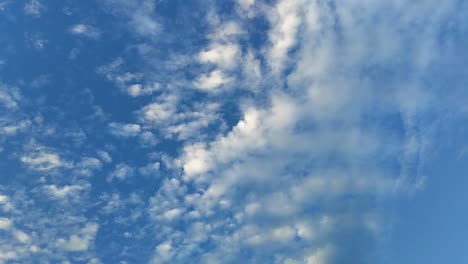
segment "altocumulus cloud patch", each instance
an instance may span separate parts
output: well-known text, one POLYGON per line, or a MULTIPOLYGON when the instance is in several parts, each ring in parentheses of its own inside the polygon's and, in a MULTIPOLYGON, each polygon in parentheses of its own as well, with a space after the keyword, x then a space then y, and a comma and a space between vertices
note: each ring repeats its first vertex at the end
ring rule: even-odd
POLYGON ((0 27, 5 37, 0 42, 0 107, 0 263, 277 263, 292 264, 387 263, 385 243, 390 237, 395 214, 390 213, 394 201, 423 191, 427 180, 428 165, 444 142, 442 126, 466 120, 465 91, 460 84, 466 81, 464 56, 467 5, 458 1, 397 1, 237 0, 216 2, 204 1, 106 0, 94 2, 19 1, 0 1, 0 27), (31 45, 31 36, 39 36, 45 45, 31 45))

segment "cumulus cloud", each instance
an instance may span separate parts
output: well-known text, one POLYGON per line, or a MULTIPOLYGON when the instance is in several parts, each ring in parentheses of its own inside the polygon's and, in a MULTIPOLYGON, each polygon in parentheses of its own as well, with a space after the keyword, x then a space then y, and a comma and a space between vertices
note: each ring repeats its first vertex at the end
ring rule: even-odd
POLYGON ((102 150, 98 150, 97 153, 101 160, 107 163, 108 163, 112 162, 112 158, 108 152, 102 150))
POLYGON ((31 126, 31 121, 27 120, 23 120, 13 124, 6 124, 4 125, 0 128, 1 134, 12 136, 17 134, 18 133, 23 132, 28 128, 31 126))
MULTIPOLYGON (((273 15, 270 16, 271 23, 273 27, 269 34, 271 45, 268 49, 268 58, 270 65, 274 71, 278 71, 282 70, 287 59, 289 50, 297 43, 297 34, 301 21, 299 13, 301 9, 302 0, 280 0, 273 9, 273 15)), ((310 1, 306 2, 311 6, 315 5, 314 1, 310 1)))
POLYGON ((79 194, 79 192, 89 188, 89 186, 85 185, 86 186, 78 185, 72 185, 70 186, 68 185, 61 187, 54 185, 47 185, 49 186, 45 186, 45 192, 52 197, 58 199, 64 199, 70 197, 68 196, 73 196, 73 197, 70 198, 76 198, 78 197, 74 197, 79 194))
POLYGON ((38 171, 48 171, 63 167, 68 167, 71 165, 62 159, 58 154, 50 150, 41 147, 37 147, 39 148, 34 149, 27 153, 26 153, 20 157, 21 162, 28 166, 30 169, 38 171))
POLYGON ((0 83, 0 104, 4 107, 9 110, 14 110, 18 108, 20 99, 21 99, 21 96, 18 89, 14 87, 10 87, 0 83))
MULTIPOLYGON (((360 20, 354 20, 355 10, 362 10, 364 3, 338 3, 334 13, 327 4, 317 1, 279 1, 270 7, 273 12, 267 14, 271 28, 262 55, 267 63, 266 75, 286 74, 287 90, 273 81, 262 84, 273 87, 267 91, 269 102, 264 106, 254 103, 244 103, 240 120, 228 133, 220 135, 212 140, 187 142, 176 163, 183 173, 182 180, 168 179, 153 197, 151 210, 155 220, 165 228, 158 228, 161 246, 155 253, 155 258, 164 254, 173 261, 181 261, 194 254, 207 264, 221 257, 229 262, 245 261, 239 252, 259 249, 267 250, 277 263, 341 263, 353 249, 364 249, 378 238, 381 223, 371 205, 371 197, 390 197, 400 176, 397 171, 406 172, 405 166, 415 166, 412 162, 402 163, 394 170, 388 160, 399 160, 402 154, 393 146, 408 144, 405 161, 420 151, 411 144, 413 135, 402 141, 390 135, 401 133, 398 129, 364 125, 362 120, 372 113, 373 118, 385 118, 390 112, 399 115, 406 112, 422 111, 424 104, 412 101, 411 106, 418 104, 417 110, 400 106, 408 101, 401 100, 398 88, 385 86, 377 79, 363 79, 356 68, 368 67, 369 60, 383 66, 394 63, 392 54, 413 44, 405 37, 395 38, 393 32, 410 27, 411 21, 420 16, 400 8, 390 9, 395 14, 404 13, 410 21, 397 25, 385 22, 376 25, 371 18, 381 15, 384 4, 375 4, 364 8, 367 15, 360 20), (359 34, 371 28, 377 32, 387 32, 392 40, 385 41, 359 34), (218 245, 202 256, 196 254, 207 241, 218 245), (352 243, 339 237, 357 232, 365 235, 352 243), (189 227, 182 230, 169 223, 180 219, 189 227), (192 226, 204 231, 204 237, 192 232, 192 226), (385 96, 375 91, 382 86, 388 87, 385 96), (380 155, 386 157, 388 161, 371 158, 380 155), (291 72, 283 71, 293 65, 291 72), (340 34, 335 30, 340 23, 340 34), (172 234, 182 232, 182 237, 172 234)), ((194 84, 200 89, 214 90, 227 83, 222 69, 230 69, 230 52, 217 52, 217 48, 227 44, 212 44, 198 54, 198 61, 218 67, 210 73, 200 75, 194 84)), ((264 66, 256 62, 252 52, 250 57, 252 73, 260 77, 264 66)), ((352 262, 372 261, 372 253, 353 256, 352 262)), ((251 261, 266 260, 261 254, 253 254, 251 261)), ((253 6, 256 2, 240 1, 242 8, 253 6)), ((417 61, 412 67, 420 68, 417 61)))
POLYGON ((41 16, 45 8, 42 3, 38 0, 29 0, 24 6, 24 11, 26 14, 36 18, 41 16))
POLYGON ((164 122, 168 120, 173 117, 176 112, 177 102, 177 97, 173 96, 167 96, 162 99, 161 102, 155 102, 145 106, 139 112, 142 117, 142 119, 151 122, 159 123, 164 122))
POLYGON ((139 124, 128 124, 116 123, 114 122, 109 124, 110 132, 112 134, 116 136, 125 137, 132 137, 136 136, 140 134, 142 130, 139 124))
POLYGON ((100 34, 100 32, 94 27, 90 25, 82 24, 77 24, 75 25, 74 25, 69 29, 70 33, 75 35, 82 36, 94 39, 99 38, 100 34))
POLYGON ((140 73, 129 72, 122 69, 124 66, 124 59, 119 58, 106 65, 104 65, 98 68, 98 72, 106 77, 110 81, 114 83, 117 87, 130 96, 136 98, 136 97, 152 95, 154 93, 163 90, 162 85, 158 82, 149 82, 141 83, 142 79, 142 74, 140 73))
POLYGON ((129 166, 129 165, 122 163, 116 165, 114 170, 111 172, 107 178, 108 181, 111 181, 115 179, 121 181, 123 181, 133 176, 134 174, 134 168, 129 166))
MULTIPOLYGON (((220 123, 219 109, 220 105, 216 103, 195 104, 191 106, 181 105, 178 97, 174 95, 169 95, 165 96, 162 96, 155 102, 148 104, 138 111, 136 113, 141 122, 146 125, 158 130, 163 134, 165 138, 177 138, 181 140, 186 140, 190 138, 196 138, 201 136, 201 131, 202 131, 211 125, 215 125, 220 123)), ((151 135, 149 135, 149 144, 153 140, 151 135)), ((141 141, 148 142, 144 137, 141 141)))
MULTIPOLYGON (((233 9, 208 1, 173 9, 179 12, 188 8, 191 14, 175 21, 164 14, 168 3, 149 0, 105 0, 98 3, 115 18, 116 28, 126 27, 131 33, 120 32, 124 50, 118 50, 122 57, 98 68, 97 72, 122 92, 104 105, 112 119, 68 118, 65 105, 49 106, 49 99, 27 98, 23 91, 3 83, 0 87, 0 122, 1 152, 19 160, 26 170, 18 169, 22 174, 39 176, 14 179, 15 184, 0 185, 0 262, 27 262, 32 259, 46 263, 78 262, 101 263, 100 259, 112 262, 167 263, 304 263, 314 264, 375 263, 374 254, 387 224, 381 214, 379 202, 422 187, 424 162, 429 152, 430 116, 441 109, 449 89, 433 81, 434 75, 447 77, 462 70, 449 67, 452 73, 446 74, 437 63, 451 56, 460 57, 453 49, 459 39, 450 37, 458 20, 452 14, 455 1, 417 3, 413 1, 345 1, 287 0, 271 1, 237 0, 233 9), (124 111, 112 105, 114 101, 126 103, 124 111), (37 146, 36 141, 51 147, 37 146), (54 124, 55 113, 60 119, 54 124), (20 152, 16 146, 25 146, 20 152)), ((100 30, 81 22, 68 28, 70 34, 98 39, 100 30)), ((31 45, 44 36, 29 35, 31 45)), ((102 100, 103 90, 92 100, 102 100)), ((22 88, 27 81, 13 82, 22 88)), ((44 48, 45 43, 38 42, 37 48, 44 48)), ((454 110, 464 102, 448 107, 454 110)))
POLYGON ((239 47, 233 44, 224 44, 226 45, 219 44, 215 44, 198 54, 200 62, 205 63, 210 63, 215 64, 223 68, 231 68, 235 65, 240 52, 239 47))
POLYGON ((208 91, 214 91, 222 86, 231 82, 232 78, 227 76, 220 70, 214 70, 209 73, 200 75, 196 81, 194 82, 194 86, 199 89, 201 90, 208 91))
POLYGON ((156 37, 161 31, 161 26, 154 14, 156 4, 154 0, 141 0, 135 1, 113 0, 106 0, 102 2, 104 8, 110 12, 117 15, 122 15, 126 18, 128 27, 134 34, 150 38, 156 37))
POLYGON ((159 175, 160 171, 160 164, 159 162, 155 162, 147 165, 138 169, 139 173, 144 176, 154 176, 152 177, 159 175))
POLYGON ((154 84, 144 86, 140 84, 133 84, 129 86, 128 87, 128 94, 133 97, 136 97, 144 95, 149 95, 153 93, 155 91, 160 90, 160 86, 159 83, 152 83, 154 84))
POLYGON ((74 234, 67 238, 61 238, 57 240, 57 246, 62 249, 66 251, 86 251, 91 247, 96 235, 99 226, 95 223, 89 223, 84 227, 80 230, 78 234, 74 234))
POLYGON ((0 229, 5 230, 10 229, 10 228, 12 225, 12 221, 10 219, 6 218, 0 218, 0 229))

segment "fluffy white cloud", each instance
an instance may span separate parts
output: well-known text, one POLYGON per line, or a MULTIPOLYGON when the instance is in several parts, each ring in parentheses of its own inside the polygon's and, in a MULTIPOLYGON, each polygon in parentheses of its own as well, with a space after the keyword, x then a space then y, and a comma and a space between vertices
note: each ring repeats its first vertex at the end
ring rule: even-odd
POLYGON ((157 36, 161 31, 161 27, 154 15, 154 12, 156 4, 154 0, 131 1, 121 0, 104 0, 102 2, 105 8, 111 12, 117 15, 122 15, 126 17, 128 21, 127 21, 130 31, 137 35, 149 38, 153 38, 157 36))
POLYGON ((10 135, 10 136, 15 135, 18 133, 23 132, 28 128, 31 126, 31 121, 27 120, 23 120, 19 122, 12 124, 5 124, 4 126, 0 127, 1 134, 10 135))
POLYGON ((77 169, 81 175, 90 176, 92 175, 94 171, 100 170, 102 167, 102 163, 99 159, 92 157, 84 157, 80 162, 76 164, 75 169, 77 169))
POLYGON ((82 24, 76 24, 70 28, 70 33, 74 34, 75 35, 82 36, 95 39, 100 37, 100 32, 94 27, 90 25, 82 24))
POLYGON ((227 68, 227 69, 231 68, 236 65, 240 52, 240 50, 238 46, 234 44, 214 44, 207 49, 199 53, 199 58, 200 62, 205 63, 211 63, 216 65, 222 68, 227 68))
POLYGON ((30 152, 26 153, 20 157, 21 162, 27 165, 30 169, 40 171, 49 171, 57 168, 64 167, 69 167, 70 165, 69 163, 61 159, 61 157, 56 153, 46 149, 40 148, 35 149, 30 152))
POLYGON ((79 197, 74 197, 77 195, 82 191, 90 187, 87 185, 81 186, 83 185, 68 185, 61 187, 59 187, 55 185, 47 185, 49 186, 45 186, 45 192, 52 197, 56 198, 57 199, 64 199, 69 197, 70 196, 74 196, 72 197, 70 198, 77 198, 79 197))
POLYGON ((29 0, 24 6, 24 12, 28 15, 32 16, 33 17, 40 17, 45 8, 42 3, 38 0, 29 0))
POLYGON ((0 104, 2 105, 9 110, 14 110, 18 108, 19 102, 21 98, 21 96, 18 89, 16 88, 7 86, 1 83, 0 84, 0 104))
POLYGON ((110 132, 112 134, 116 136, 125 137, 134 137, 140 134, 142 130, 139 124, 125 124, 113 122, 109 124, 110 132))
POLYGON ((154 83, 149 85, 135 84, 129 85, 127 89, 130 96, 135 97, 146 95, 149 95, 156 91, 160 90, 161 88, 159 83, 154 83))
POLYGON ((198 78, 194 83, 195 88, 206 91, 214 91, 221 87, 222 86, 229 83, 234 80, 232 78, 227 76, 220 70, 214 70, 206 74, 201 74, 198 78))
MULTIPOLYGON (((28 262, 31 258, 40 262, 101 262, 93 255, 93 245, 100 227, 104 238, 117 241, 111 245, 114 259, 126 262, 136 251, 147 257, 145 250, 153 250, 152 263, 286 263, 335 264, 344 262, 374 262, 367 253, 384 228, 375 203, 403 191, 420 188, 424 178, 419 174, 427 151, 427 129, 421 114, 442 104, 435 92, 437 83, 427 90, 428 73, 436 72, 433 62, 452 52, 453 43, 443 38, 450 52, 437 54, 442 30, 453 27, 440 26, 448 17, 454 1, 406 1, 237 0, 235 10, 219 12, 219 5, 206 2, 207 24, 201 26, 206 34, 203 38, 159 49, 181 37, 178 31, 161 27, 174 21, 163 16, 159 21, 155 0, 104 0, 98 2, 137 37, 120 55, 130 59, 117 59, 97 71, 128 96, 133 108, 129 123, 118 123, 99 112, 109 134, 124 138, 126 142, 115 142, 115 138, 95 137, 101 127, 84 122, 67 132, 58 124, 49 124, 52 110, 43 106, 48 99, 23 99, 18 89, 0 84, 0 107, 8 111, 5 117, 0 113, 0 151, 9 151, 10 139, 29 145, 42 141, 56 148, 25 147, 23 152, 14 153, 29 170, 26 173, 42 174, 33 178, 26 187, 12 188, 0 186, 0 262, 28 262), (27 113, 37 102, 44 117, 33 118, 27 113), (127 184, 144 184, 141 188, 127 188, 127 184), (139 156, 129 158, 128 147, 139 156), (91 175, 105 175, 107 183, 91 175), (145 54, 139 61, 130 56, 145 54), (111 191, 102 193, 102 185, 111 191)), ((69 28, 69 33, 95 39, 101 34, 90 24, 76 24, 69 28)), ((42 49, 47 43, 43 35, 34 33, 26 36, 30 46, 42 49)), ((192 16, 177 21, 184 25, 192 16)))
POLYGON ((154 122, 158 123, 166 121, 174 115, 176 111, 177 103, 178 98, 174 96, 170 95, 163 98, 161 102, 152 103, 142 108, 139 112, 142 117, 142 119, 147 121, 154 122))
POLYGON ((98 150, 97 153, 101 160, 107 163, 113 162, 112 161, 112 157, 110 156, 108 152, 102 150, 98 150))
POLYGON ((13 233, 14 237, 20 242, 22 243, 26 243, 30 242, 31 239, 29 235, 24 232, 19 230, 15 230, 13 233))
POLYGON ((243 8, 248 9, 246 8, 251 8, 255 3, 257 1, 253 0, 238 0, 238 2, 243 8))
POLYGON ((61 238, 57 240, 57 246, 62 249, 66 251, 86 251, 91 247, 96 235, 99 226, 95 223, 90 223, 83 227, 78 234, 74 234, 66 238, 61 238))
MULTIPOLYGON (((297 33, 301 24, 300 9, 301 11, 303 0, 280 0, 273 9, 273 13, 270 17, 271 23, 273 27, 269 34, 271 45, 268 49, 268 58, 270 65, 274 71, 280 71, 282 70, 287 59, 289 50, 297 43, 297 33)), ((307 1, 307 5, 314 5, 314 1, 307 1)))
POLYGON ((155 162, 147 165, 138 169, 139 173, 144 176, 158 176, 160 173, 160 164, 159 162, 155 162))
POLYGON ((115 169, 111 172, 107 178, 108 181, 113 181, 111 180, 116 179, 122 181, 127 179, 133 176, 134 174, 134 168, 127 165, 128 164, 121 163, 116 165, 115 169))
POLYGON ((7 230, 11 228, 12 226, 12 221, 10 219, 6 218, 0 218, 0 229, 3 230, 7 230))
MULTIPOLYGON (((183 140, 200 137, 200 131, 213 124, 220 123, 219 108, 219 104, 214 103, 200 104, 195 104, 187 109, 187 106, 180 106, 178 97, 174 95, 165 95, 167 96, 162 96, 155 102, 148 104, 138 111, 136 113, 139 120, 147 126, 148 126, 161 131, 165 138, 177 138, 183 140)), ((153 134, 146 134, 147 138, 140 138, 144 144, 154 145, 157 141, 157 140, 153 134)))
MULTIPOLYGON (((268 103, 247 102, 241 107, 242 116, 237 124, 227 133, 220 133, 215 139, 186 142, 182 153, 175 163, 182 171, 182 180, 168 180, 152 198, 151 212, 157 224, 161 246, 169 240, 172 249, 177 248, 168 255, 172 261, 180 261, 202 248, 201 244, 209 240, 217 245, 201 258, 207 263, 221 257, 232 262, 241 262, 240 251, 259 247, 274 255, 276 263, 314 263, 318 264, 341 263, 350 248, 361 247, 378 238, 382 223, 369 206, 369 197, 389 197, 398 182, 399 173, 411 173, 405 166, 415 166, 410 157, 420 155, 419 139, 412 132, 405 135, 405 141, 391 136, 401 132, 376 125, 369 127, 362 123, 371 115, 375 118, 385 118, 390 112, 397 115, 422 111, 427 104, 428 97, 424 92, 412 93, 425 100, 409 100, 402 98, 398 87, 390 87, 376 79, 367 79, 360 76, 361 67, 367 67, 369 61, 386 67, 386 63, 393 63, 395 52, 410 44, 405 37, 394 37, 399 28, 408 28, 409 24, 394 25, 390 23, 375 24, 373 18, 383 10, 382 4, 376 3, 366 6, 361 3, 337 3, 335 14, 325 2, 302 1, 278 1, 267 15, 272 27, 268 35, 269 41, 262 54, 270 69, 263 68, 252 52, 246 56, 253 81, 263 74, 274 77, 274 81, 259 80, 267 87, 268 103), (172 226, 162 216, 175 208, 185 213, 178 215, 187 225, 199 223, 206 236, 199 236, 194 232, 172 226), (366 233, 366 237, 352 243, 340 240, 341 234, 357 232, 366 233), (283 89, 275 82, 289 65, 294 65, 285 80, 288 89, 283 89), (403 162, 395 168, 387 161, 400 159, 402 154, 395 146, 407 145, 403 162), (386 41, 361 34, 371 29, 390 38, 386 41), (362 10, 367 14, 359 21, 354 20, 356 10, 362 10), (385 95, 377 91, 383 86, 387 89, 385 95), (336 22, 340 24, 340 34, 336 30, 336 22), (292 241, 301 245, 292 247, 292 241)), ((215 65, 219 72, 230 67, 212 44, 198 55, 199 61, 215 65)), ((223 78, 215 78, 211 81, 208 74, 197 80, 199 88, 214 89, 221 87, 223 78)), ((399 8, 390 10, 396 14, 404 13, 410 21, 417 18, 410 11, 399 8)), ((246 9, 258 3, 244 1, 239 3, 246 9)), ((413 124, 408 119, 403 127, 409 133, 413 124)), ((366 253, 355 256, 359 260, 370 258, 366 253)), ((407 87, 403 95, 408 91, 421 88, 407 87)))

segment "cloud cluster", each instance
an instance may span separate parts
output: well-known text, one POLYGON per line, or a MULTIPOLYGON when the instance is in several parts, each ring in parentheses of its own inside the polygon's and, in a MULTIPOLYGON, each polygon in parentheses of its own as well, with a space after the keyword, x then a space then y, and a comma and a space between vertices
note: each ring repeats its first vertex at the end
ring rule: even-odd
MULTIPOLYGON (((409 167, 419 166, 413 159, 424 154, 406 118, 429 110, 430 96, 417 84, 401 87, 410 80, 391 77, 385 83, 381 81, 385 71, 403 57, 408 68, 418 74, 426 67, 420 60, 433 60, 438 58, 419 53, 414 30, 395 38, 395 32, 409 28, 423 17, 409 8, 413 3, 337 3, 333 6, 317 1, 280 1, 270 8, 275 11, 267 17, 271 24, 265 58, 273 76, 294 65, 294 69, 286 77, 287 89, 269 82, 264 84, 278 88, 267 91, 271 102, 265 107, 254 104, 244 106, 243 117, 230 132, 211 141, 191 142, 185 145, 183 153, 176 162, 182 173, 181 177, 168 179, 153 198, 152 209, 161 243, 156 247, 154 261, 166 260, 182 262, 190 258, 206 263, 215 263, 221 259, 224 263, 251 262, 265 262, 268 258, 275 263, 338 263, 361 263, 374 260, 373 250, 366 250, 378 240, 384 224, 375 210, 374 200, 391 196, 396 191, 417 188, 417 183, 422 176, 409 167), (365 120, 383 120, 392 115, 402 115, 402 119, 395 122, 393 127, 383 127, 365 120), (382 68, 375 76, 365 74, 369 67, 382 68), (395 23, 392 17, 406 17, 401 23, 395 23), (359 32, 377 32, 381 35, 364 35, 359 32), (353 241, 343 240, 348 235, 354 237, 353 241), (363 10, 364 14, 357 16, 357 10, 363 10), (406 146, 404 153, 397 146, 406 146)), ((202 75, 196 84, 201 88, 214 89, 224 82, 223 70, 234 66, 236 49, 231 46, 212 46, 198 54, 200 62, 214 64, 218 69, 207 75, 202 75)), ((442 23, 454 6, 447 5, 421 25, 442 23)), ((424 42, 433 42, 438 37, 433 29, 425 29, 424 42)), ((427 12, 439 7, 435 4, 426 4, 427 12)), ((244 9, 251 4, 241 2, 244 9)))
POLYGON ((40 17, 45 9, 42 3, 38 0, 29 0, 24 6, 24 11, 26 14, 36 18, 40 17))
MULTIPOLYGON (((0 167, 8 170, 0 184, 0 263, 37 261, 43 263, 304 263, 312 264, 377 263, 379 241, 386 236, 387 222, 379 209, 380 203, 397 195, 410 193, 424 187, 424 167, 438 123, 430 119, 443 109, 448 113, 466 111, 463 100, 446 86, 464 70, 446 67, 463 49, 454 35, 468 30, 457 26, 466 21, 457 1, 399 1, 238 0, 227 3, 204 1, 180 2, 145 0, 102 0, 85 21, 95 22, 65 25, 64 29, 74 36, 92 39, 97 51, 101 53, 101 44, 118 41, 117 45, 89 61, 74 58, 90 69, 81 70, 71 69, 64 86, 61 76, 47 75, 45 86, 41 77, 0 83, 0 155, 0 167), (91 79, 97 83, 84 83, 86 98, 72 86, 91 79), (95 89, 100 79, 106 79, 110 89, 95 89), (113 87, 119 89, 111 101, 106 93, 113 87), (171 12, 186 14, 175 19, 171 12), (92 14, 100 12, 103 18, 95 18, 92 14), (77 103, 62 99, 73 98, 77 103)), ((48 53, 45 44, 55 47, 53 38, 48 43, 39 33, 25 34, 27 44, 48 53)), ((31 0, 19 11, 38 18, 46 8, 40 1, 31 0)))

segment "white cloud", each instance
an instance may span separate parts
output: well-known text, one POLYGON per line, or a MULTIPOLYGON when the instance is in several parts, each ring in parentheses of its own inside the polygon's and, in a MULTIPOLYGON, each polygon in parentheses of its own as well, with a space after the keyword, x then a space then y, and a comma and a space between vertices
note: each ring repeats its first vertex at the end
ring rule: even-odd
POLYGON ((82 36, 95 39, 100 37, 100 32, 94 27, 90 25, 82 24, 76 24, 69 29, 71 34, 82 36))
POLYGON ((28 15, 32 16, 33 17, 40 17, 45 8, 39 0, 31 0, 25 4, 24 7, 24 12, 28 15))
POLYGON ((62 167, 69 167, 70 164, 62 160, 58 154, 49 150, 40 147, 31 151, 32 152, 27 153, 20 157, 20 160, 30 168, 30 169, 40 171, 48 171, 62 167))
POLYGON ((92 157, 84 157, 80 162, 76 164, 76 169, 78 169, 80 174, 88 176, 91 176, 93 172, 101 169, 102 167, 102 163, 99 159, 92 157))
POLYGON ((227 45, 227 47, 232 46, 232 48, 239 49, 235 43, 240 36, 245 33, 241 27, 235 20, 231 21, 228 21, 224 23, 220 23, 220 21, 216 20, 210 24, 214 27, 213 31, 208 34, 206 37, 212 41, 211 46, 220 46, 227 45))
MULTIPOLYGON (((439 97, 423 83, 432 79, 424 75, 436 58, 432 51, 440 38, 438 22, 447 6, 432 0, 423 4, 405 0, 393 2, 365 1, 338 1, 331 7, 327 2, 312 0, 268 1, 238 0, 237 13, 228 16, 210 14, 206 47, 187 47, 187 54, 167 56, 180 59, 162 67, 152 55, 165 36, 156 38, 162 31, 155 15, 156 2, 148 0, 104 0, 138 37, 137 49, 151 65, 135 65, 138 72, 125 71, 123 58, 101 67, 98 71, 130 97, 148 96, 148 98, 132 98, 129 107, 139 104, 130 123, 111 122, 108 127, 110 134, 127 138, 124 145, 103 141, 99 143, 119 161, 111 167, 112 157, 106 151, 96 151, 99 159, 80 155, 96 149, 84 144, 60 152, 45 148, 37 148, 19 155, 24 165, 43 174, 31 192, 26 186, 8 196, 0 196, 0 209, 7 213, 0 221, 0 229, 9 235, 7 239, 0 237, 0 261, 27 262, 33 251, 41 261, 49 254, 59 261, 100 262, 91 253, 99 224, 87 224, 87 211, 99 211, 92 221, 106 221, 106 239, 116 239, 122 258, 132 254, 150 236, 154 243, 154 263, 189 263, 195 260, 202 263, 218 263, 220 259, 228 263, 260 262, 326 264, 339 263, 350 250, 360 258, 383 230, 374 202, 386 199, 394 186, 402 192, 402 186, 421 182, 419 173, 426 149, 420 112, 427 111, 439 97), (102 169, 111 193, 102 194, 97 202, 89 192, 91 178, 85 178, 102 169), (153 182, 155 193, 148 199, 146 190, 121 188, 121 183, 137 174, 145 176, 139 184, 153 182), (253 28, 252 15, 265 14, 271 26, 253 28), (122 154, 129 145, 140 154, 137 159, 122 154), (59 177, 47 177, 49 172, 61 168, 68 169, 59 177), (46 213, 40 207, 46 200, 54 205, 46 213), (264 40, 250 44, 250 33, 264 40), (351 242, 341 236, 359 233, 351 242), (193 79, 184 80, 184 75, 200 74, 193 79), (189 88, 215 92, 202 94, 189 88), (118 239, 131 239, 132 243, 120 243, 118 239), (77 155, 73 164, 64 160, 77 155), (27 225, 27 233, 15 228, 27 225)), ((34 138, 61 145, 62 128, 57 125, 47 136, 35 135, 36 128, 42 131, 46 121, 22 124, 23 117, 14 122, 7 119, 0 127, 0 134, 11 136, 30 128, 34 138)), ((0 105, 9 110, 18 111, 23 102, 19 93, 3 85, 0 89, 0 105)), ((69 29, 74 34, 86 36, 91 28, 83 23, 69 29)), ((81 124, 88 134, 93 130, 86 124, 81 124)))
MULTIPOLYGON (((165 138, 175 138, 183 140, 200 137, 204 134, 200 132, 209 126, 221 123, 219 112, 219 104, 213 103, 205 103, 195 104, 189 107, 185 105, 179 106, 179 99, 174 95, 163 95, 155 102, 149 104, 136 112, 139 120, 144 123, 145 127, 149 127, 160 131, 165 138)), ((142 134, 141 141, 144 145, 155 145, 159 140, 150 132, 146 130, 147 134, 142 134)))
POLYGON ((156 145, 160 142, 158 138, 152 132, 146 131, 142 133, 141 134, 139 140, 141 145, 144 147, 151 147, 156 145))
POLYGON ((138 169, 139 173, 144 176, 158 176, 160 172, 160 164, 159 162, 155 162, 147 165, 138 169))
POLYGON ((30 33, 26 32, 25 35, 25 40, 28 47, 31 47, 39 51, 44 49, 49 41, 45 38, 44 34, 40 33, 30 33))
POLYGON ((122 58, 118 58, 107 64, 99 67, 97 70, 98 73, 103 75, 109 80, 113 82, 120 88, 124 89, 128 89, 128 86, 133 84, 141 79, 142 75, 140 73, 124 72, 123 73, 122 68, 125 63, 122 58))
POLYGON ((119 164, 117 164, 115 168, 110 174, 107 179, 109 181, 113 181, 111 180, 116 179, 122 181, 127 179, 133 176, 134 174, 134 168, 127 165, 128 164, 121 163, 119 164))
POLYGON ((216 65, 222 68, 226 68, 227 69, 231 68, 237 64, 237 60, 240 54, 240 50, 238 46, 234 44, 214 44, 207 49, 201 52, 198 55, 200 62, 205 63, 211 63, 216 65))
POLYGON ((7 230, 11 228, 13 224, 13 223, 10 219, 6 218, 0 218, 0 230, 7 230))
POLYGON ((31 121, 27 120, 22 120, 24 121, 19 121, 18 123, 12 124, 8 124, 1 127, 0 128, 0 134, 3 134, 11 136, 24 131, 31 126, 31 121))
POLYGON ((146 35, 149 36, 155 36, 159 33, 160 27, 159 23, 155 21, 155 19, 150 15, 143 11, 138 14, 135 14, 132 19, 131 24, 137 33, 144 36, 146 35))
POLYGON ((312 255, 307 258, 306 263, 307 264, 326 264, 331 262, 329 260, 332 254, 333 251, 331 247, 329 246, 327 247, 325 247, 317 249, 312 255))
POLYGON ((203 104, 195 105, 191 111, 179 112, 172 118, 170 124, 162 130, 169 136, 175 135, 178 139, 186 140, 192 138, 196 138, 202 135, 201 131, 211 125, 215 124, 216 122, 220 123, 220 116, 218 113, 220 106, 214 103, 210 104, 203 104))
POLYGON ((206 150, 206 146, 201 143, 189 145, 184 148, 183 167, 185 175, 190 178, 195 175, 207 172, 211 167, 211 160, 210 153, 206 150))
POLYGON ((212 91, 216 90, 222 86, 229 83, 234 80, 232 78, 227 76, 220 70, 214 70, 207 74, 201 74, 198 78, 194 83, 195 88, 206 91, 212 91))
POLYGON ((146 95, 149 95, 156 91, 160 90, 161 88, 159 83, 154 83, 149 85, 135 84, 130 85, 127 89, 130 96, 135 97, 146 95))
POLYGON ((301 18, 299 13, 301 8, 302 0, 280 0, 273 9, 273 13, 270 17, 271 23, 273 28, 269 34, 271 45, 268 49, 268 57, 269 63, 273 70, 277 72, 282 70, 287 59, 289 50, 297 43, 297 34, 301 22, 301 18))
POLYGON ((184 210, 180 208, 176 208, 169 210, 163 213, 163 215, 162 215, 164 219, 171 221, 177 218, 182 214, 183 214, 184 210))
POLYGON ((254 0, 238 0, 239 6, 240 4, 243 8, 247 9, 250 8, 254 5, 256 1, 254 0))
POLYGON ((84 227, 80 230, 78 234, 74 234, 65 239, 61 238, 57 240, 57 246, 62 249, 66 251, 86 251, 91 247, 96 235, 99 226, 95 223, 89 223, 84 227))
POLYGON ((156 5, 154 0, 131 1, 121 0, 104 0, 102 2, 107 10, 117 15, 122 15, 127 18, 128 26, 131 32, 137 35, 142 36, 148 38, 153 38, 159 35, 161 30, 161 26, 154 14, 155 7, 156 5))
POLYGON ((31 239, 29 235, 24 232, 19 230, 15 230, 13 233, 14 236, 19 242, 24 243, 29 243, 31 239))
POLYGON ((109 124, 110 132, 110 133, 116 136, 125 137, 134 137, 140 134, 142 130, 140 125, 136 124, 125 124, 113 122, 109 124))
POLYGON ((156 248, 157 256, 154 257, 154 263, 160 262, 162 259, 162 261, 166 261, 170 259, 173 255, 173 249, 171 243, 168 241, 158 245, 156 248))
POLYGON ((88 188, 89 188, 89 186, 75 185, 68 185, 61 187, 59 187, 55 185, 48 185, 44 187, 47 194, 57 199, 64 199, 70 197, 68 196, 73 196, 70 198, 77 198, 76 196, 82 191, 88 188))
POLYGON ((173 117, 176 111, 177 103, 177 97, 169 95, 165 97, 159 102, 155 102, 148 105, 142 108, 139 112, 139 114, 142 118, 144 120, 157 123, 163 122, 173 117))
POLYGON ((14 110, 18 108, 19 103, 21 96, 17 88, 7 86, 1 83, 0 84, 0 104, 2 105, 9 110, 14 110))
POLYGON ((109 154, 108 152, 102 150, 98 150, 97 153, 100 159, 105 162, 108 163, 112 162, 112 158, 109 154))

